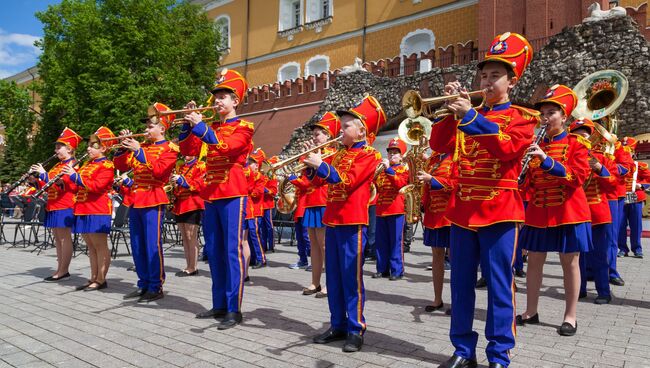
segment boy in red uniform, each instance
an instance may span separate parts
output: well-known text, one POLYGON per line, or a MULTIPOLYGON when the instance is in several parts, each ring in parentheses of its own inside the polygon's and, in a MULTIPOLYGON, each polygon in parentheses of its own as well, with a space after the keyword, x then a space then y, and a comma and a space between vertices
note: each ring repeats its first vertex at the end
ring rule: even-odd
MULTIPOLYGON (((262 231, 262 236, 264 240, 263 245, 264 250, 274 253, 275 252, 274 245, 273 210, 275 205, 275 197, 278 191, 278 181, 274 174, 266 183, 264 193, 263 205, 262 231)), ((272 156, 266 161, 271 165, 278 162, 278 156, 272 156)))
POLYGON ((385 167, 384 171, 379 174, 375 180, 377 191, 376 220, 376 261, 377 272, 371 277, 376 278, 388 277, 392 281, 402 279, 404 272, 404 257, 403 238, 405 219, 405 213, 404 196, 398 192, 403 187, 408 184, 409 179, 408 168, 402 164, 402 158, 406 151, 406 143, 396 137, 389 142, 387 149, 388 159, 382 160, 385 167))
POLYGON ((367 96, 356 106, 346 111, 339 112, 343 134, 342 139, 343 148, 335 155, 331 165, 321 159, 320 153, 312 153, 303 161, 313 169, 316 176, 328 183, 327 204, 323 219, 326 228, 326 281, 328 292, 328 302, 331 315, 331 327, 324 333, 314 338, 315 343, 323 344, 339 340, 346 340, 343 348, 343 352, 353 352, 361 349, 366 325, 363 311, 365 300, 365 290, 363 284, 363 274, 364 248, 366 244, 366 230, 368 222, 368 205, 370 197, 370 186, 376 168, 380 162, 382 156, 365 142, 373 142, 379 129, 386 121, 386 115, 377 100, 371 96, 367 96))
POLYGON ((535 125, 540 121, 536 112, 509 103, 509 92, 514 87, 533 57, 532 47, 523 36, 513 33, 506 33, 496 37, 482 62, 478 64, 481 88, 487 91, 485 106, 478 110, 472 107, 469 97, 457 81, 445 86, 445 94, 461 93, 461 97, 449 102, 447 107, 455 114, 436 122, 432 128, 430 146, 435 152, 452 154, 458 162, 458 184, 453 193, 449 211, 446 216, 452 223, 450 238, 452 307, 450 337, 456 353, 440 367, 477 367, 475 347, 479 336, 472 328, 474 313, 476 276, 479 263, 488 288, 488 302, 485 334, 488 341, 486 352, 490 367, 506 367, 510 364, 509 351, 515 344, 512 262, 518 236, 517 224, 524 221, 524 209, 517 182, 521 158, 531 142, 535 125))
POLYGON ((196 156, 185 156, 184 161, 181 165, 177 165, 176 174, 172 175, 171 181, 176 184, 173 190, 174 198, 173 209, 172 211, 176 218, 176 222, 181 233, 186 261, 186 268, 176 273, 175 276, 182 277, 198 275, 198 251, 199 247, 198 236, 198 231, 203 213, 204 209, 204 201, 200 196, 200 192, 203 188, 206 169, 205 163, 198 160, 196 156))
MULTIPOLYGON (((71 276, 68 271, 72 256, 72 241, 71 230, 74 224, 74 195, 77 185, 65 174, 58 182, 47 189, 47 196, 46 214, 44 227, 51 228, 56 248, 58 267, 54 274, 45 278, 45 282, 56 282, 71 276)), ((65 166, 73 166, 77 162, 73 153, 83 138, 69 128, 65 128, 55 143, 55 152, 60 162, 54 165, 47 173, 41 164, 32 165, 30 172, 35 171, 39 173, 40 187, 59 174, 65 166)))
MULTIPOLYGON (((139 298, 137 302, 150 302, 164 297, 162 286, 165 280, 164 263, 162 245, 162 231, 165 208, 169 201, 163 187, 168 183, 176 161, 178 148, 165 140, 164 134, 175 117, 171 114, 163 117, 151 116, 145 120, 148 143, 143 144, 132 138, 126 138, 121 141, 124 148, 117 151, 114 160, 115 168, 121 171, 127 171, 133 168, 133 183, 130 190, 131 206, 129 213, 129 222, 131 246, 138 279, 137 290, 125 295, 124 299, 139 298)), ((169 111, 168 107, 157 102, 154 106, 158 112, 169 111)), ((131 131, 123 130, 120 135, 130 135, 131 131)))
MULTIPOLYGON (((625 175, 625 189, 627 198, 624 202, 624 210, 621 217, 619 225, 618 247, 626 257, 631 248, 635 258, 643 258, 643 253, 641 244, 642 222, 642 207, 647 197, 645 190, 650 179, 650 171, 647 163, 633 161, 630 172, 625 175), (628 223, 630 230, 630 249, 627 245, 627 231, 628 223), (641 183, 646 183, 646 187, 641 183)), ((631 137, 624 137, 621 142, 624 150, 633 158, 637 143, 635 139, 631 137)))
POLYGON ((258 169, 260 164, 265 160, 264 153, 261 149, 256 149, 249 155, 246 173, 248 184, 248 202, 246 212, 246 220, 244 229, 248 231, 247 238, 251 253, 255 261, 252 266, 253 269, 261 268, 266 266, 266 256, 263 247, 263 240, 261 234, 261 227, 263 212, 263 199, 266 183, 269 179, 260 173, 258 169))
POLYGON ((201 114, 195 112, 187 115, 186 120, 190 123, 184 125, 179 137, 179 142, 182 151, 188 146, 196 151, 196 137, 208 145, 206 160, 206 172, 205 187, 200 196, 206 201, 203 224, 206 247, 212 280, 212 308, 197 314, 196 318, 224 318, 217 329, 229 329, 240 323, 242 319, 241 308, 244 288, 245 262, 242 244, 243 226, 248 190, 244 169, 248 155, 252 148, 253 123, 237 118, 236 108, 243 99, 248 87, 246 80, 236 71, 223 69, 212 90, 213 102, 220 119, 209 126, 204 122, 201 114))
POLYGON ((107 287, 106 276, 110 263, 110 257, 108 249, 108 234, 110 233, 112 216, 112 202, 109 196, 109 191, 113 183, 114 173, 114 165, 105 155, 108 149, 113 143, 110 139, 116 137, 111 130, 105 127, 100 127, 90 138, 87 150, 90 159, 77 171, 69 166, 65 166, 63 170, 77 186, 74 209, 75 219, 74 231, 81 234, 88 247, 88 252, 91 274, 88 282, 77 287, 76 290, 99 290, 107 287))

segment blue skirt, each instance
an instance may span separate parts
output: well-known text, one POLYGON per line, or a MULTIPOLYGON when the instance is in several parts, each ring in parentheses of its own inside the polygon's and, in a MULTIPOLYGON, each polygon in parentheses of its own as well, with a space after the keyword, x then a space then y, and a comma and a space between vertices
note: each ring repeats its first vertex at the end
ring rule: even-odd
POLYGON ((426 246, 440 248, 449 248, 450 240, 450 230, 451 226, 445 226, 437 229, 424 228, 423 236, 424 240, 424 245, 426 246))
POLYGON ((305 209, 305 213, 302 219, 302 226, 306 228, 321 228, 325 227, 322 221, 324 214, 325 210, 325 206, 319 206, 317 207, 310 207, 305 209))
POLYGON ((557 252, 564 253, 587 252, 593 249, 592 238, 591 223, 587 222, 585 223, 562 225, 557 227, 539 228, 528 226, 523 227, 520 234, 519 242, 523 249, 536 252, 557 252))
POLYGON ((69 208, 67 209, 48 211, 46 211, 44 225, 47 228, 73 228, 75 220, 74 219, 73 208, 69 208))
POLYGON ((74 232, 82 234, 87 233, 104 233, 109 234, 111 227, 111 215, 79 215, 75 217, 75 221, 74 232))

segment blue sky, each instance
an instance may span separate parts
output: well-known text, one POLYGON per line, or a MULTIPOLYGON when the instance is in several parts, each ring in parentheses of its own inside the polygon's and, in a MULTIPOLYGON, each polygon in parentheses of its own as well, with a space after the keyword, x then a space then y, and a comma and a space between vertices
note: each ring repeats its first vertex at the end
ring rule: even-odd
POLYGON ((2 10, 0 13, 0 79, 10 76, 35 65, 36 65, 40 51, 33 46, 33 42, 43 36, 42 23, 34 16, 35 12, 47 9, 48 5, 59 3, 61 0, 2 0, 2 10))

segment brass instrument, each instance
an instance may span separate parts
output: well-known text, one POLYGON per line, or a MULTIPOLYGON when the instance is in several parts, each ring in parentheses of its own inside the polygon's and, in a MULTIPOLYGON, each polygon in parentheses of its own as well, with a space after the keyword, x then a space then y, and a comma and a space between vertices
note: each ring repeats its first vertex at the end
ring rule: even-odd
MULTIPOLYGON (((266 176, 270 177, 275 173, 279 171, 287 176, 293 173, 297 173, 305 169, 306 165, 300 161, 301 158, 308 154, 322 149, 330 145, 340 143, 342 137, 338 137, 333 139, 290 157, 274 164, 270 165, 267 164, 260 168, 260 172, 266 176)), ((326 154, 321 156, 322 159, 328 158, 336 153, 336 151, 326 154)))
MULTIPOLYGON (((8 195, 9 194, 16 188, 26 181, 32 173, 29 170, 24 174, 15 182, 10 185, 6 190, 1 193, 4 195, 8 195)), ((56 158, 57 158, 57 154, 54 154, 41 163, 38 163, 42 166, 46 165, 47 164, 56 158)))
MULTIPOLYGON (((530 162, 533 158, 533 156, 527 153, 524 156, 522 163, 522 167, 519 175, 517 180, 520 185, 524 183, 527 172, 530 166, 530 162)), ((548 127, 548 124, 543 124, 541 128, 537 135, 533 144, 538 145, 540 144, 546 135, 548 127)))
POLYGON ((295 190, 295 187, 289 182, 288 177, 285 177, 280 180, 278 188, 278 198, 276 201, 276 205, 277 211, 283 214, 289 214, 293 212, 297 207, 297 202, 295 190))
POLYGON ((108 141, 112 141, 117 140, 115 141, 120 141, 123 139, 132 138, 147 137, 148 135, 148 133, 137 133, 139 134, 134 134, 122 136, 118 136, 110 138, 99 138, 99 141, 102 142, 108 141))
POLYGON ((425 162, 422 157, 423 152, 427 149, 431 131, 431 122, 425 117, 419 115, 414 118, 408 118, 401 122, 398 131, 398 135, 402 140, 411 145, 411 149, 404 155, 404 162, 409 166, 409 184, 400 189, 399 193, 403 195, 405 199, 405 218, 408 224, 418 223, 422 219, 421 212, 422 190, 422 182, 417 179, 418 173, 424 169, 425 162))
POLYGON ((636 193, 637 180, 638 176, 638 165, 639 165, 638 161, 634 161, 635 167, 635 169, 631 185, 631 190, 630 192, 626 192, 625 198, 624 200, 625 204, 632 204, 637 202, 638 201, 638 197, 636 193))
POLYGON ((159 111, 152 105, 148 107, 147 114, 148 117, 161 117, 169 115, 178 114, 183 114, 195 112, 199 112, 209 110, 216 110, 216 106, 211 106, 199 107, 188 109, 171 110, 165 111, 159 111))
MULTIPOLYGON (((417 91, 410 90, 405 93, 402 99, 402 107, 405 112, 406 116, 413 119, 418 117, 423 116, 429 119, 433 119, 454 114, 448 109, 442 106, 449 101, 454 100, 462 96, 460 94, 456 94, 423 99, 417 91)), ((480 108, 484 105, 487 91, 485 90, 469 91, 468 94, 475 108, 480 108)))
MULTIPOLYGON (((40 197, 47 189, 53 185, 60 179, 65 175, 62 170, 61 172, 47 182, 45 185, 32 195, 32 198, 36 199, 40 197)), ((89 155, 90 154, 86 153, 80 158, 76 161, 75 167, 79 167, 81 162, 86 159, 89 155)))
POLYGON ((386 168, 386 165, 382 162, 383 163, 379 163, 375 169, 372 182, 371 181, 370 192, 370 196, 369 203, 372 203, 375 199, 377 195, 377 187, 374 181, 386 168))
POLYGON ((618 119, 613 115, 618 107, 621 105, 628 91, 629 86, 628 81, 625 75, 615 70, 603 70, 588 75, 581 80, 573 89, 578 98, 578 103, 573 111, 572 115, 576 118, 586 117, 593 121, 605 118, 612 115, 612 118, 606 119, 611 125, 606 127, 608 131, 615 134, 617 129, 617 124, 618 119))

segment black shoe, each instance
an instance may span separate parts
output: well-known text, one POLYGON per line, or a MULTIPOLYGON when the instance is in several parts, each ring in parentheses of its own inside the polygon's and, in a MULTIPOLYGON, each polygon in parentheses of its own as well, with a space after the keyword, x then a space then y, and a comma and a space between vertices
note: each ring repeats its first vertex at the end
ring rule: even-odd
POLYGON ((444 303, 442 301, 440 304, 436 306, 434 305, 429 305, 425 306, 425 312, 426 312, 430 313, 441 309, 444 307, 444 303))
POLYGON ((187 272, 186 270, 182 270, 182 271, 177 272, 176 271, 175 276, 179 277, 183 277, 192 276, 198 275, 198 270, 196 270, 192 272, 187 272))
POLYGON ((328 330, 321 334, 313 338, 313 342, 317 344, 325 344, 336 341, 346 340, 347 336, 347 332, 335 330, 333 328, 329 328, 328 330))
POLYGON ((520 277, 521 278, 526 277, 526 272, 523 270, 515 270, 514 274, 516 277, 520 277))
POLYGON ((137 302, 140 303, 146 303, 160 299, 164 297, 163 291, 159 290, 158 292, 150 292, 148 291, 141 296, 138 300, 137 302))
POLYGON ((360 351, 363 345, 363 336, 358 334, 348 334, 345 343, 342 348, 343 353, 344 352, 355 352, 360 351))
POLYGON ((372 278, 382 278, 389 277, 389 273, 388 272, 380 273, 382 272, 378 272, 374 274, 373 273, 372 278))
POLYGON ((520 326, 524 326, 526 324, 539 324, 539 316, 537 312, 536 314, 528 318, 523 318, 522 315, 517 315, 516 318, 516 325, 520 326))
POLYGON ((571 324, 567 322, 563 322, 561 326, 558 330, 558 333, 563 336, 574 336, 577 330, 577 321, 575 327, 571 325, 571 324))
POLYGON ((95 287, 89 286, 84 290, 86 291, 90 291, 101 290, 107 288, 107 283, 105 280, 103 283, 99 284, 96 286, 95 287))
POLYGON ((266 267, 267 264, 265 263, 257 263, 251 267, 254 269, 258 269, 264 267, 266 267))
POLYGON ((123 296, 123 299, 129 299, 138 298, 145 294, 147 290, 143 289, 138 289, 134 291, 123 296))
POLYGON ((476 360, 467 359, 456 355, 455 354, 444 363, 437 368, 476 368, 477 364, 476 360))
POLYGON ((71 274, 67 273, 63 275, 58 277, 51 276, 44 278, 44 281, 47 282, 57 282, 70 277, 70 275, 71 274))
POLYGON ((489 368, 506 368, 505 366, 499 363, 491 363, 493 362, 489 363, 489 368))
POLYGON ((625 284, 624 280, 622 278, 618 277, 613 277, 615 278, 610 278, 609 283, 616 286, 624 286, 625 284))
POLYGON ((250 280, 250 276, 246 276, 244 279, 244 282, 249 282, 250 280))
POLYGON ((219 310, 212 309, 197 313, 194 318, 200 319, 219 318, 223 317, 227 314, 227 310, 219 310))
POLYGON ((93 282, 88 282, 82 285, 78 285, 80 286, 75 287, 75 291, 80 291, 85 289, 89 287, 92 283, 93 282))
POLYGON ((312 295, 317 293, 321 291, 321 285, 320 285, 313 289, 307 288, 303 288, 302 293, 302 295, 312 295))
POLYGON ((578 299, 582 299, 587 297, 587 295, 588 295, 586 291, 582 292, 582 290, 579 294, 579 295, 578 299))
POLYGON ((482 277, 478 279, 476 283, 476 287, 477 289, 486 287, 487 285, 487 284, 486 280, 482 277))
POLYGON ((401 275, 391 275, 389 278, 390 281, 394 281, 399 280, 403 278, 403 274, 401 275))
POLYGON ((525 263, 527 263, 528 256, 526 255, 522 255, 522 261, 525 263))
POLYGON ((594 300, 594 304, 600 305, 605 304, 609 304, 611 301, 611 296, 599 296, 594 300))
POLYGON ((452 312, 452 308, 450 308, 445 311, 445 315, 451 316, 452 312))
POLYGON ((404 247, 403 252, 406 253, 410 253, 410 245, 404 245, 404 247))
POLYGON ((239 312, 227 312, 222 321, 218 326, 218 330, 224 330, 229 329, 241 323, 242 321, 242 314, 239 312))

